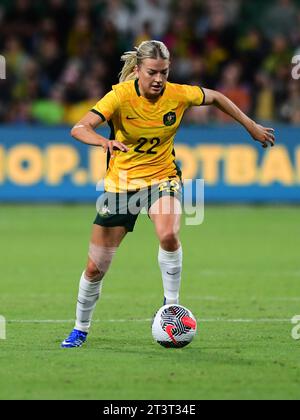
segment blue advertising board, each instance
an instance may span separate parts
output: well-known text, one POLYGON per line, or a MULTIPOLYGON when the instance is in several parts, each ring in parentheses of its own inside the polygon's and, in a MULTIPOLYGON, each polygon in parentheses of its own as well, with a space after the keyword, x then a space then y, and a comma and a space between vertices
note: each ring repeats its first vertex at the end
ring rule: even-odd
MULTIPOLYGON (((263 149, 260 144, 254 142, 243 128, 237 125, 231 126, 204 127, 200 126, 182 127, 178 132, 175 144, 176 158, 182 170, 184 179, 194 180, 200 178, 205 179, 205 202, 287 202, 300 203, 300 127, 276 126, 277 147, 267 149, 263 149)), ((30 126, 22 126, 16 127, 0 126, 0 202, 7 202, 94 202, 99 195, 96 186, 104 176, 106 169, 106 156, 100 148, 87 146, 73 139, 70 135, 70 128, 66 127, 54 128, 30 126)), ((108 129, 103 128, 98 132, 108 137, 108 129)))

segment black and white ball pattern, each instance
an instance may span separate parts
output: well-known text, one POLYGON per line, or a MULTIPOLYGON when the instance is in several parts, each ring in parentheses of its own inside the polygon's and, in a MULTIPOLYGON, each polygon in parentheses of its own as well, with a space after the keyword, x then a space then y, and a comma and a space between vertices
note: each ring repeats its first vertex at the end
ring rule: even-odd
POLYGON ((152 325, 152 334, 155 340, 162 346, 170 348, 180 348, 189 344, 192 340, 196 333, 197 327, 197 322, 190 310, 180 305, 166 305, 159 309, 154 317, 152 325))

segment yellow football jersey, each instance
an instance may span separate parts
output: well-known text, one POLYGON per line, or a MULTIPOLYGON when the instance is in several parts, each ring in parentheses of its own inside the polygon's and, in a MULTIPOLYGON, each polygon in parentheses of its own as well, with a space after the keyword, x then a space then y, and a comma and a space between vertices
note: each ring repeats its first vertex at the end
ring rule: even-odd
POLYGON ((205 96, 203 91, 200 87, 167 83, 165 88, 160 97, 154 103, 140 95, 138 80, 131 80, 113 86, 112 90, 96 104, 92 111, 100 116, 109 123, 111 130, 110 139, 114 139, 125 144, 130 150, 126 153, 116 150, 113 159, 108 155, 108 166, 105 181, 105 190, 111 192, 121 192, 135 190, 164 181, 170 178, 180 178, 181 174, 175 160, 174 139, 185 111, 189 106, 199 106, 203 104, 205 96))

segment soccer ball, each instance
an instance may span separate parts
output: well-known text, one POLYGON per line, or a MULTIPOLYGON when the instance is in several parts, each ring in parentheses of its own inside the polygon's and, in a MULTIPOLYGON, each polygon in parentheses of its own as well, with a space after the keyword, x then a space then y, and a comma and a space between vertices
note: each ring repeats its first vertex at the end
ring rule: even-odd
POLYGON ((161 345, 168 348, 181 348, 189 344, 195 336, 197 329, 197 322, 191 311, 181 305, 173 304, 165 305, 158 310, 154 316, 152 324, 152 334, 155 341, 161 345))

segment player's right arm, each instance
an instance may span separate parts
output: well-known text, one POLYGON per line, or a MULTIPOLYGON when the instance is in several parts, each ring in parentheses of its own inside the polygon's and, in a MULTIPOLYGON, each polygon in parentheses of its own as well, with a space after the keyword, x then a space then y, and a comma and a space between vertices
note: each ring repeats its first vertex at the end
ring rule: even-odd
POLYGON ((72 137, 88 145, 103 147, 105 154, 109 150, 112 157, 113 157, 113 150, 120 150, 126 153, 129 149, 125 145, 120 142, 113 140, 109 140, 94 131, 97 127, 103 123, 103 119, 98 115, 90 111, 72 128, 71 133, 72 137))

